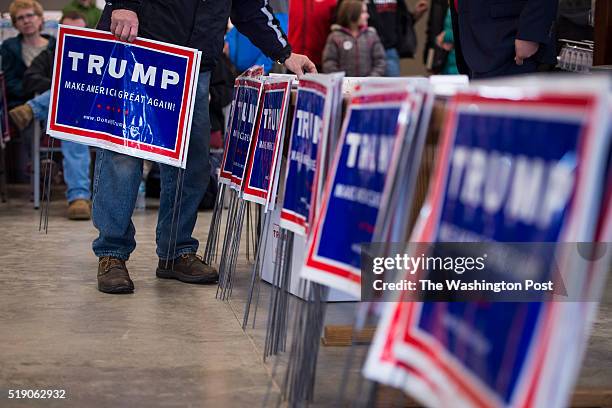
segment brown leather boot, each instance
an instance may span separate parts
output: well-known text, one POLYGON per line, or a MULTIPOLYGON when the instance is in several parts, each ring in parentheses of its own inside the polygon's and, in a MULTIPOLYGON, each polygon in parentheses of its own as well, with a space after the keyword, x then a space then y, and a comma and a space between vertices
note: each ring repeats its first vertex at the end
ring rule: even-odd
POLYGON ((67 214, 68 219, 73 220, 89 220, 91 217, 91 209, 89 200, 81 199, 77 199, 69 203, 67 214))
POLYGON ((100 257, 97 278, 99 291, 112 294, 131 293, 134 291, 134 285, 130 277, 124 261, 113 257, 107 256, 105 257, 100 257))
POLYGON ((156 271, 156 277, 164 279, 176 279, 182 282, 198 284, 211 284, 217 282, 219 276, 217 271, 211 266, 205 264, 201 258, 194 253, 184 254, 173 260, 159 260, 158 267, 156 271))

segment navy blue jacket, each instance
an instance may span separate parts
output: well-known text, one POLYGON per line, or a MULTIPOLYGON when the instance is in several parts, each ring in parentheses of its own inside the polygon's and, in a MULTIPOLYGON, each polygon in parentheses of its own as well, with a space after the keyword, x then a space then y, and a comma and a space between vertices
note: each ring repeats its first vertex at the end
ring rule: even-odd
POLYGON ((136 12, 139 19, 138 37, 146 38, 198 49, 202 51, 201 71, 212 70, 223 49, 224 37, 229 17, 240 32, 249 38, 251 42, 274 61, 288 56, 291 50, 286 37, 266 0, 117 0, 107 2, 97 28, 110 31, 111 12, 115 9, 128 9, 136 12))
POLYGON ((555 41, 553 24, 557 15, 558 0, 458 0, 458 15, 459 35, 461 43, 461 52, 473 77, 488 77, 523 72, 533 69, 540 63, 555 64, 555 41), (523 68, 517 67, 514 61, 515 53, 515 38, 540 43, 539 51, 525 63, 523 68))
MULTIPOLYGON (((2 42, 0 50, 0 54, 2 58, 2 69, 4 72, 6 84, 8 108, 11 108, 24 103, 27 101, 27 96, 24 92, 23 87, 23 79, 26 68, 22 56, 22 37, 20 33, 18 36, 10 38, 2 42)), ((49 40, 47 50, 54 50, 55 44, 55 38, 44 34, 42 35, 49 40)))

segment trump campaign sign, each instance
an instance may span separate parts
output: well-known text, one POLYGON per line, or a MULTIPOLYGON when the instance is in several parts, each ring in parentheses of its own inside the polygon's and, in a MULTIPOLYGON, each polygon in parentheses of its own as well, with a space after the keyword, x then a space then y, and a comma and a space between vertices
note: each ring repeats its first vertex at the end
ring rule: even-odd
POLYGON ((144 39, 137 39, 132 43, 119 42, 110 33, 67 26, 59 26, 51 93, 51 105, 48 118, 48 134, 63 140, 70 140, 184 168, 186 161, 201 53, 197 50, 144 39))
POLYGON ((318 192, 319 174, 318 170, 324 160, 325 146, 328 131, 331 97, 331 82, 327 81, 324 75, 306 76, 300 80, 291 133, 286 172, 284 195, 280 223, 281 227, 289 230, 300 235, 306 235, 311 215, 318 192))
POLYGON ((267 205, 274 195, 278 176, 279 164, 279 154, 282 150, 284 135, 286 114, 290 95, 291 81, 284 80, 277 82, 266 82, 264 86, 264 94, 256 130, 253 136, 253 151, 249 159, 243 190, 244 199, 263 205, 267 205))
MULTIPOLYGON (((606 147, 609 143, 604 94, 595 91, 597 86, 564 93, 558 92, 559 85, 541 90, 537 82, 530 87, 482 87, 456 95, 451 103, 439 152, 439 160, 429 191, 428 201, 411 240, 415 242, 497 242, 500 247, 508 242, 576 242, 593 241, 597 211, 601 195, 594 188, 604 167, 606 147)), ((585 340, 590 316, 597 302, 411 302, 408 292, 400 292, 386 306, 364 369, 367 378, 402 389, 427 406, 502 407, 565 406, 573 385, 585 340)), ((565 283, 592 292, 595 286, 589 280, 584 261, 577 256, 560 258, 567 260, 560 268, 574 271, 572 281, 565 283)), ((541 270, 551 268, 551 260, 541 259, 541 270)), ((520 265, 519 259, 506 259, 507 263, 520 265)), ((515 274, 525 273, 518 265, 515 274)))
POLYGON ((247 162, 251 148, 251 143, 257 120, 263 86, 263 82, 256 78, 240 77, 235 80, 234 93, 235 91, 226 139, 226 143, 220 171, 220 181, 225 184, 230 184, 235 190, 240 190, 245 173, 247 162))
POLYGON ((414 105, 408 90, 388 89, 383 92, 379 90, 369 90, 356 94, 352 99, 346 115, 334 159, 324 191, 320 211, 316 216, 313 230, 308 243, 305 264, 300 277, 352 294, 355 298, 361 296, 361 253, 359 244, 371 241, 381 205, 385 202, 384 195, 388 183, 394 180, 398 159, 407 129, 410 110, 414 105))

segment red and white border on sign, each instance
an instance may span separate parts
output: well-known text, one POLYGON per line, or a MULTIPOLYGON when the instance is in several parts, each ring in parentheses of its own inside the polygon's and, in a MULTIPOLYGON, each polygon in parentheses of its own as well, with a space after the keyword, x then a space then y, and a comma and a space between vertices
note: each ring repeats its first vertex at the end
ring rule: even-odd
POLYGON ((259 109, 261 104, 263 93, 263 81, 258 79, 253 79, 239 78, 238 80, 243 88, 256 90, 258 93, 256 107, 256 121, 253 125, 251 132, 248 151, 244 166, 241 175, 233 174, 234 166, 232 166, 231 183, 231 187, 237 191, 241 191, 244 177, 249 160, 250 155, 252 154, 253 146, 252 139, 253 141, 253 134, 258 127, 260 118, 259 113, 259 109))
MULTIPOLYGON (((329 93, 330 89, 321 83, 311 80, 305 79, 301 79, 299 85, 298 94, 296 102, 296 111, 298 105, 301 92, 308 92, 316 94, 324 99, 324 105, 321 132, 318 138, 316 167, 312 185, 315 187, 311 193, 310 212, 317 206, 317 194, 316 187, 319 183, 320 171, 320 165, 325 160, 321 156, 325 153, 327 134, 326 130, 328 127, 331 102, 326 100, 329 93)), ((286 208, 281 208, 280 222, 280 226, 299 235, 307 236, 309 228, 309 220, 312 220, 314 214, 309 214, 308 220, 304 216, 286 208)), ((291 136, 296 125, 296 117, 294 113, 291 136)), ((287 170, 285 177, 285 186, 288 181, 289 171, 287 170)), ((289 146, 288 155, 290 155, 292 142, 291 137, 289 146)), ((290 165, 290 157, 287 160, 287 169, 290 165)))
POLYGON ((287 109, 287 105, 289 100, 291 87, 291 81, 286 82, 268 83, 264 84, 264 94, 263 99, 269 93, 274 93, 283 92, 283 99, 278 120, 273 151, 272 162, 268 176, 269 180, 268 189, 261 189, 251 185, 251 177, 255 153, 257 147, 259 132, 261 124, 261 117, 264 109, 260 110, 256 128, 252 140, 252 152, 249 156, 245 178, 246 179, 243 189, 243 199, 254 202, 262 205, 266 205, 273 188, 279 160, 279 153, 282 148, 285 126, 284 126, 287 109))
MULTIPOLYGON (((418 327, 422 303, 403 302, 401 296, 396 302, 387 306, 376 334, 364 370, 366 377, 386 384, 393 378, 403 378, 392 385, 403 390, 425 404, 432 403, 429 399, 433 394, 437 399, 435 405, 456 405, 480 407, 503 406, 501 399, 479 379, 469 371, 433 337, 418 327)), ((575 235, 585 209, 583 194, 588 182, 586 159, 596 149, 593 125, 598 114, 597 99, 592 95, 557 95, 549 94, 524 100, 494 99, 473 94, 459 94, 453 99, 444 131, 440 157, 430 188, 430 193, 425 206, 431 209, 428 218, 416 227, 412 242, 432 242, 439 225, 442 206, 442 199, 450 165, 449 161, 453 146, 458 112, 476 104, 504 113, 512 111, 526 117, 559 116, 560 111, 564 113, 564 120, 575 120, 585 124, 578 149, 582 164, 578 171, 577 187, 570 208, 570 222, 561 232, 562 241, 575 241, 581 237, 575 235)), ((562 334, 563 327, 562 320, 564 303, 550 302, 537 322, 535 339, 529 347, 525 368, 518 381, 517 390, 511 400, 511 406, 524 407, 536 406, 542 397, 540 389, 542 374, 552 362, 547 353, 553 339, 562 334)))
POLYGON ((230 110, 229 114, 229 118, 227 122, 227 127, 225 132, 225 136, 223 154, 219 170, 219 183, 227 185, 231 184, 231 172, 225 172, 224 170, 227 160, 232 160, 233 164, 233 155, 230 159, 229 154, 229 149, 232 130, 233 117, 236 103, 236 97, 238 93, 238 80, 236 79, 234 83, 233 92, 234 98, 232 101, 230 110))
POLYGON ((130 140, 105 132, 87 130, 82 128, 64 125, 57 122, 57 115, 58 99, 61 86, 62 57, 65 39, 71 36, 120 43, 111 33, 96 30, 60 25, 58 31, 58 36, 55 54, 55 67, 51 91, 51 105, 48 118, 48 132, 51 136, 61 139, 79 142, 167 164, 185 168, 190 133, 201 54, 198 50, 188 48, 146 39, 137 38, 130 46, 152 49, 160 52, 183 57, 187 60, 187 68, 184 74, 185 79, 175 149, 169 149, 142 142, 130 140))
MULTIPOLYGON (((348 293, 358 298, 361 296, 361 269, 319 255, 321 229, 325 222, 332 185, 336 175, 340 158, 345 140, 348 121, 352 111, 362 109, 400 107, 399 117, 409 117, 409 111, 415 109, 415 103, 411 98, 410 93, 406 91, 396 92, 383 95, 364 95, 353 97, 348 108, 341 132, 341 137, 336 147, 333 171, 329 173, 325 187, 321 208, 315 219, 313 233, 308 242, 305 263, 301 273, 302 278, 317 282, 348 293)), ((393 154, 389 168, 393 171, 397 166, 393 164, 398 160, 404 135, 408 126, 407 122, 399 121, 395 131, 396 136, 392 150, 393 154)), ((385 182, 394 179, 394 174, 387 174, 385 182)))
MULTIPOLYGON (((239 189, 244 174, 239 178, 231 173, 233 171, 224 171, 226 165, 230 159, 232 163, 231 169, 233 170, 233 151, 231 157, 229 153, 230 142, 234 131, 233 124, 233 119, 237 109, 236 104, 241 89, 246 87, 254 89, 258 91, 259 95, 257 103, 257 108, 259 111, 259 106, 261 99, 261 92, 263 85, 262 81, 251 79, 244 77, 240 77, 235 79, 234 92, 234 98, 232 103, 228 126, 225 136, 225 143, 222 161, 221 161, 219 177, 219 182, 230 186, 235 189, 239 189)), ((257 123, 253 125, 253 129, 257 128, 257 123)), ((258 115, 257 121, 259 121, 259 117, 258 115)))

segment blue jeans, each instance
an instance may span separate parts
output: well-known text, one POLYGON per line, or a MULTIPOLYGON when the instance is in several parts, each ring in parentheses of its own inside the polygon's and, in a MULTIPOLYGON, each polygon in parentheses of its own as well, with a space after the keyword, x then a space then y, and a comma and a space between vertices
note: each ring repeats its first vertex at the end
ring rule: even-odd
MULTIPOLYGON (((90 179, 89 175, 90 161, 90 156, 89 147, 79 143, 66 141, 62 141, 61 146, 62 156, 63 154, 64 180, 67 186, 66 197, 68 202, 80 199, 90 200, 91 196, 90 191, 90 179)), ((47 120, 50 101, 50 91, 47 91, 26 102, 32 109, 35 120, 47 120)))
POLYGON ((398 77, 401 75, 400 70, 400 60, 399 55, 396 48, 390 48, 385 50, 386 56, 386 63, 385 76, 390 77, 398 77))
MULTIPOLYGON (((209 90, 210 72, 199 73, 186 168, 183 173, 184 177, 181 199, 174 209, 177 180, 179 168, 160 163, 161 188, 160 201, 156 234, 157 254, 160 259, 172 259, 184 254, 197 252, 199 242, 192 235, 196 222, 198 207, 207 188, 210 170, 209 153, 210 128, 209 109, 209 90), (179 217, 174 228, 171 228, 173 214, 179 217), (168 256, 169 244, 173 243, 168 256)), ((109 256, 127 260, 136 247, 135 228, 131 220, 142 176, 143 159, 133 157, 103 149, 98 150, 95 164, 92 221, 99 232, 98 238, 94 240, 92 247, 96 257, 109 256)))

